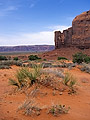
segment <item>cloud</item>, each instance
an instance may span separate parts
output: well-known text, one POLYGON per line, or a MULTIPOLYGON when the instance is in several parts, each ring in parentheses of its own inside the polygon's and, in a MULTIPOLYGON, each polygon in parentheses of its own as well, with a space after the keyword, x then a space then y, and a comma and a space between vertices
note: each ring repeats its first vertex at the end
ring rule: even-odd
POLYGON ((3 46, 10 46, 14 45, 12 46, 16 45, 14 46, 19 45, 38 45, 49 44, 50 45, 54 44, 54 32, 52 31, 41 31, 43 32, 31 33, 24 33, 13 36, 15 35, 12 36, 10 35, 5 35, 1 36, 0 34, 0 45, 3 46))
POLYGON ((49 29, 54 31, 58 31, 58 30, 62 32, 63 32, 63 30, 67 29, 72 26, 68 26, 56 25, 57 26, 52 26, 46 27, 49 29))
POLYGON ((19 9, 15 6, 9 6, 6 8, 2 10, 8 12, 9 11, 13 11, 19 9))
POLYGON ((63 31, 63 30, 68 28, 69 27, 71 26, 49 26, 51 27, 47 27, 51 30, 38 32, 32 33, 19 33, 15 35, 0 35, 0 46, 10 46, 25 45, 44 45, 42 44, 54 45, 54 32, 55 30, 59 30, 63 31))
POLYGON ((28 0, 28 3, 31 5, 28 7, 32 8, 41 0, 28 0))
POLYGON ((10 13, 12 11, 18 10, 18 7, 14 6, 9 6, 0 10, 0 16, 7 16, 9 12, 10 13))

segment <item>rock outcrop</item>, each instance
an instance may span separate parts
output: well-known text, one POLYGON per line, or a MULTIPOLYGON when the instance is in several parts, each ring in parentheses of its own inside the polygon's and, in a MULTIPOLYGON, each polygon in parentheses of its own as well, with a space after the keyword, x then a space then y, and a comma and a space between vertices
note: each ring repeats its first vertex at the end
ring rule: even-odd
POLYGON ((63 31, 63 33, 62 33, 59 31, 55 31, 55 49, 58 49, 62 47, 76 47, 82 49, 86 49, 90 48, 90 10, 88 11, 83 13, 78 16, 76 16, 74 20, 72 22, 72 27, 68 28, 68 29, 63 31))

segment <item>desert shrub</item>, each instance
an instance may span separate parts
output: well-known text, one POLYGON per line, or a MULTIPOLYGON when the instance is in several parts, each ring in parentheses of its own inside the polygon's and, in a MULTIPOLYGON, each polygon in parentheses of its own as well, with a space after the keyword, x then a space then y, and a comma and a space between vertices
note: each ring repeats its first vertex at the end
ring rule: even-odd
POLYGON ((74 88, 72 87, 76 84, 76 80, 74 79, 72 79, 69 84, 69 86, 72 90, 74 88))
POLYGON ((41 58, 36 55, 32 55, 28 56, 29 60, 32 60, 30 61, 41 59, 41 58))
POLYGON ((31 100, 26 100, 18 109, 18 111, 23 110, 24 114, 27 115, 31 115, 29 116, 35 115, 39 116, 41 111, 41 109, 33 99, 31 100))
POLYGON ((45 68, 52 67, 52 63, 48 62, 43 62, 42 64, 43 68, 45 68))
POLYGON ((55 80, 52 78, 54 77, 52 77, 48 74, 42 74, 42 76, 40 76, 39 83, 40 84, 47 87, 49 86, 50 87, 51 86, 52 88, 55 84, 55 80))
POLYGON ((65 105, 60 105, 62 104, 58 105, 54 105, 50 108, 49 109, 48 113, 50 113, 54 115, 55 116, 57 116, 61 114, 67 114, 70 108, 69 106, 67 109, 65 105))
POLYGON ((43 59, 43 61, 48 61, 45 59, 43 59))
POLYGON ((52 67, 56 67, 67 68, 71 68, 76 67, 77 63, 67 63, 63 61, 63 62, 60 63, 55 65, 52 65, 52 67))
POLYGON ((7 60, 7 57, 5 56, 0 56, 0 60, 7 60))
POLYGON ((67 58, 63 57, 58 57, 58 60, 69 60, 67 58))
POLYGON ((5 61, 4 59, 4 61, 0 61, 0 65, 4 65, 11 66, 11 65, 22 66, 22 62, 21 61, 9 60, 5 61))
POLYGON ((0 69, 10 69, 12 67, 5 65, 0 65, 0 69))
POLYGON ((16 78, 16 80, 12 79, 9 79, 9 83, 12 85, 14 85, 18 87, 19 88, 21 88, 25 86, 28 87, 32 85, 36 82, 39 75, 40 75, 40 71, 41 67, 40 65, 35 65, 37 66, 33 66, 33 70, 31 71, 30 72, 29 68, 22 68, 18 70, 15 76, 16 78))
POLYGON ((70 88, 69 93, 71 94, 76 92, 74 88, 74 87, 76 84, 76 79, 71 73, 67 72, 66 72, 63 80, 63 84, 69 87, 70 88))
POLYGON ((11 85, 18 86, 16 87, 20 88, 20 86, 19 82, 10 78, 9 80, 9 84, 11 85))
POLYGON ((4 59, 4 61, 0 61, 0 65, 5 65, 10 66, 11 64, 10 60, 5 61, 4 59))
POLYGON ((17 88, 21 88, 26 85, 29 71, 27 70, 29 69, 23 68, 22 68, 18 70, 15 76, 16 78, 16 80, 10 78, 9 81, 10 85, 13 85, 19 87, 17 88))
POLYGON ((56 90, 60 90, 61 88, 61 84, 64 88, 64 85, 62 83, 62 79, 64 76, 63 71, 59 70, 55 69, 57 70, 46 69, 48 70, 42 70, 41 73, 42 73, 40 77, 39 78, 39 82, 38 80, 39 84, 40 84, 46 87, 48 87, 52 88, 56 90), (60 78, 59 79, 59 80, 56 79, 60 78))
POLYGON ((20 61, 15 61, 14 59, 13 64, 13 65, 20 66, 22 66, 23 63, 20 61))
POLYGON ((90 64, 90 57, 88 56, 87 56, 84 58, 84 62, 88 64, 89 62, 90 64))
POLYGON ((64 85, 68 86, 69 81, 71 80, 71 76, 70 73, 66 72, 63 80, 64 85))
POLYGON ((18 57, 14 57, 13 60, 17 61, 18 59, 19 61, 18 57))
POLYGON ((42 73, 52 74, 58 77, 63 78, 64 78, 64 74, 62 73, 65 71, 56 69, 55 70, 49 69, 45 70, 42 70, 42 73))
MULTIPOLYGON (((19 105, 18 111, 22 110, 25 116, 26 115, 31 115, 29 116, 35 115, 39 116, 41 113, 42 109, 46 108, 44 107, 40 107, 39 103, 36 102, 35 99, 28 99, 26 100, 25 100, 23 104, 20 106, 19 105)), ((56 104, 54 105, 49 108, 46 109, 48 109, 47 112, 49 114, 53 114, 51 115, 57 116, 61 114, 67 114, 70 109, 70 107, 67 107, 64 105, 59 104, 61 105, 58 104, 56 104)))
POLYGON ((86 71, 84 72, 90 73, 90 64, 82 63, 82 65, 78 68, 82 71, 86 71))
POLYGON ((90 63, 90 57, 85 54, 81 53, 77 53, 73 55, 73 61, 74 63, 78 63, 79 64, 83 62, 90 63))

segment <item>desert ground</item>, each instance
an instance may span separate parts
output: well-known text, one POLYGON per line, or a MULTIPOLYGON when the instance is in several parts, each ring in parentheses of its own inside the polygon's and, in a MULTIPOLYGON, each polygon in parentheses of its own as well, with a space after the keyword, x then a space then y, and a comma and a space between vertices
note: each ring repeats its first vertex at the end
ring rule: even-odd
MULTIPOLYGON (((63 71, 64 74, 67 71, 71 74, 76 78, 75 91, 75 93, 69 94, 68 87, 62 84, 60 86, 59 85, 55 84, 55 86, 46 85, 40 84, 39 85, 35 84, 28 88, 19 89, 18 90, 16 86, 13 86, 9 84, 9 78, 15 79, 15 74, 21 67, 13 65, 12 64, 11 69, 0 69, 0 120, 90 120, 90 74, 82 71, 78 68, 81 66, 76 65, 75 67, 69 68, 62 68, 58 67, 54 68, 52 67, 44 68, 44 70, 49 71, 47 70, 58 71, 63 71), (37 105, 42 109, 39 115, 25 115, 23 110, 19 110, 20 106, 22 106, 25 102, 26 101, 31 101, 35 102, 35 106, 37 106, 37 105), (66 107, 70 107, 70 108, 67 114, 64 114, 64 113, 57 116, 56 116, 52 114, 48 113, 49 108, 54 105, 58 105, 57 104, 65 105, 66 107), (37 91, 34 95, 30 93, 36 89, 38 86, 37 91), (57 88, 58 85, 60 87, 60 89, 55 89, 57 88)), ((46 59, 50 60, 50 58, 54 60, 49 62, 54 62, 54 64, 59 64, 60 61, 55 60, 57 58, 58 50, 55 54, 55 52, 48 52, 51 54, 45 53, 42 56, 42 54, 39 55, 46 59)), ((57 81, 61 81, 63 80, 59 77, 55 77, 55 76, 51 78, 52 82, 54 78, 57 84, 57 81)), ((67 56, 65 54, 67 53, 63 53, 65 56, 65 57, 68 57, 68 54, 67 56)), ((71 58, 71 54, 69 57, 69 59, 71 58)), ((67 63, 69 62, 67 61, 63 61, 67 63)), ((71 61, 72 60, 68 61, 71 62, 71 61)), ((49 61, 44 61, 47 62, 49 61)))

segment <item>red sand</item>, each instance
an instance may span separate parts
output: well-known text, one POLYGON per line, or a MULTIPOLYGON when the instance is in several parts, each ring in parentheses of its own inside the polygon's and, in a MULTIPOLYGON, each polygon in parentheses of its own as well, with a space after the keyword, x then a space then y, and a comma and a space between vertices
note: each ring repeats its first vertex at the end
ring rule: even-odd
POLYGON ((66 92, 63 92, 63 95, 59 95, 59 92, 57 91, 55 96, 52 95, 52 89, 44 87, 41 88, 41 91, 45 93, 46 91, 47 95, 43 97, 38 96, 37 99, 38 102, 44 106, 49 106, 53 104, 53 103, 56 104, 56 103, 65 104, 66 106, 70 106, 71 109, 70 110, 68 114, 63 114, 58 117, 53 117, 55 116, 45 113, 48 111, 44 110, 42 111, 40 116, 34 116, 32 117, 23 115, 22 112, 17 112, 18 107, 25 101, 26 97, 24 93, 19 92, 13 93, 13 87, 8 85, 8 79, 12 77, 14 77, 13 76, 15 72, 19 67, 13 66, 12 69, 8 70, 0 70, 0 120, 90 120, 90 74, 85 73, 80 71, 78 68, 73 68, 75 69, 70 70, 71 73, 77 77, 77 84, 78 82, 77 89, 77 94, 75 95, 70 95, 66 92), (14 94, 11 94, 12 93, 14 94))

